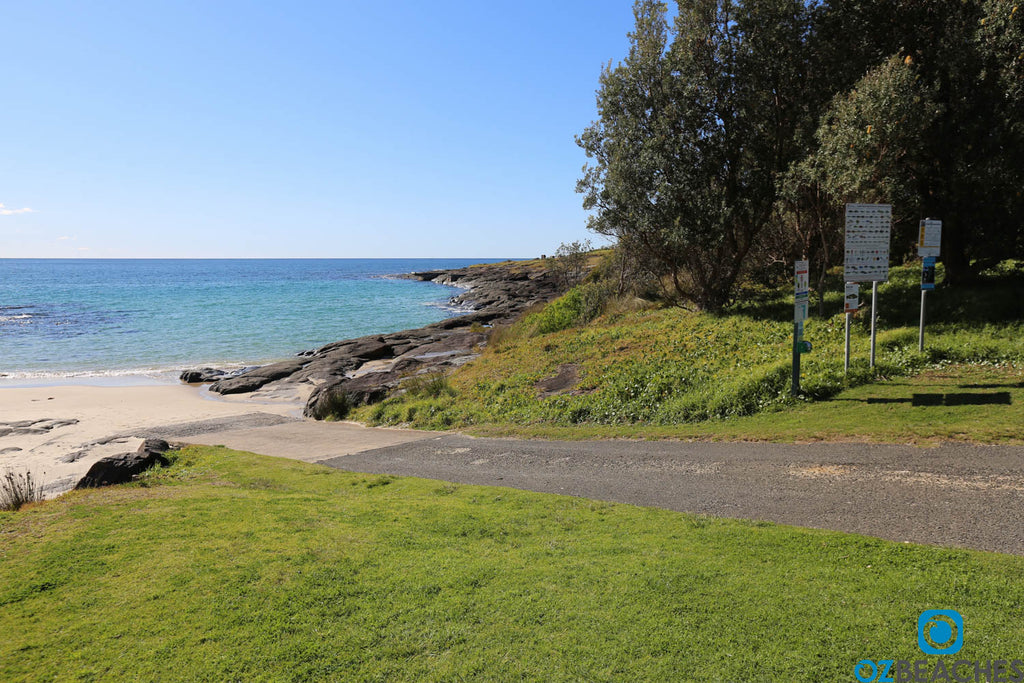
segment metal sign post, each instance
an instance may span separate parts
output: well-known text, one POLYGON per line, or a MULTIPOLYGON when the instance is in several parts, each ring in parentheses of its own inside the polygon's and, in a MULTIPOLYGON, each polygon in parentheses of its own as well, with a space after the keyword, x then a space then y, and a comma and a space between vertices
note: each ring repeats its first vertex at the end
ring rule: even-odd
POLYGON ((872 300, 871 309, 870 332, 870 340, 869 367, 874 368, 876 357, 876 332, 877 310, 877 281, 872 281, 872 300))
POLYGON ((854 282, 847 282, 845 286, 844 308, 845 318, 845 343, 844 366, 844 373, 848 373, 850 364, 850 330, 852 314, 858 310, 859 306, 859 284, 854 282))
POLYGON ((935 288, 935 272, 936 258, 940 253, 942 224, 941 220, 931 219, 922 219, 920 223, 918 250, 919 255, 923 257, 921 288, 921 305, 919 329, 919 353, 924 351, 924 336, 926 301, 927 292, 935 288))
POLYGON ((919 352, 923 352, 924 348, 924 333, 925 321, 926 299, 927 292, 934 289, 935 273, 935 257, 928 256, 923 259, 921 290, 921 305, 919 331, 919 352))
POLYGON ((802 340, 804 324, 808 314, 809 298, 809 265, 807 260, 795 261, 794 331, 792 357, 792 382, 791 393, 795 396, 800 394, 800 354, 811 350, 811 344, 802 340))
POLYGON ((870 345, 870 367, 875 366, 877 303, 877 283, 888 281, 889 259, 889 248, 892 218, 892 207, 888 204, 846 204, 846 223, 844 273, 846 282, 872 282, 871 340, 870 345))

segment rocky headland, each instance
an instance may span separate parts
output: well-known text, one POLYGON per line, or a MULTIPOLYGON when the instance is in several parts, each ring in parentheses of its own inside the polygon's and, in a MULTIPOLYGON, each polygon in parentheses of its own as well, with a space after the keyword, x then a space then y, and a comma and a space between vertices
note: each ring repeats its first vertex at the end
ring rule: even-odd
POLYGON ((449 300, 452 306, 468 312, 421 328, 334 342, 318 349, 303 352, 291 359, 234 373, 208 368, 184 371, 179 378, 186 383, 211 383, 209 391, 221 394, 248 394, 257 399, 283 395, 307 397, 304 415, 317 419, 345 413, 350 407, 377 402, 403 389, 403 384, 412 378, 439 373, 447 373, 477 357, 485 346, 490 328, 511 323, 532 305, 549 302, 563 291, 557 275, 542 261, 480 265, 457 269, 417 272, 398 276, 464 288, 464 292, 449 300))

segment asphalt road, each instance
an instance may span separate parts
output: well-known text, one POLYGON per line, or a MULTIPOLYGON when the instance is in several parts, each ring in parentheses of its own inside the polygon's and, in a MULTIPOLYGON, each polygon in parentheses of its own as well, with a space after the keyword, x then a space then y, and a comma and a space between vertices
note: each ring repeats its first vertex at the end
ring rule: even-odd
POLYGON ((443 435, 319 461, 334 468, 359 472, 415 476, 467 484, 495 485, 727 517, 751 519, 859 533, 899 541, 972 548, 1024 555, 1024 447, 949 445, 933 448, 843 443, 802 445, 741 443, 613 441, 565 442, 478 439, 457 435, 443 435))

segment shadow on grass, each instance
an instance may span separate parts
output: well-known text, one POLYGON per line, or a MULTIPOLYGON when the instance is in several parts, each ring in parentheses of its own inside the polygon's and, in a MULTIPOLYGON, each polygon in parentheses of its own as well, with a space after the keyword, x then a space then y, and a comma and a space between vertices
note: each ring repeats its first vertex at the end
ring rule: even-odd
POLYGON ((846 398, 837 400, 862 402, 868 404, 909 404, 914 407, 937 406, 994 405, 1012 405, 1012 398, 1009 392, 981 393, 961 393, 914 393, 911 397, 854 399, 846 398))

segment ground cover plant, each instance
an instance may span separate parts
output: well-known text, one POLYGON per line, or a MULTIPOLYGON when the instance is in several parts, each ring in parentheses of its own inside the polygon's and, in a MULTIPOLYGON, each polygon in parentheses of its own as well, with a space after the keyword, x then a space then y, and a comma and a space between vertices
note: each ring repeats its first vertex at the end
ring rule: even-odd
POLYGON ((323 467, 205 446, 184 450, 173 465, 131 485, 77 492, 0 517, 0 680, 686 680, 811 681, 851 679, 854 663, 865 658, 919 659, 915 620, 924 609, 958 609, 967 623, 962 659, 1016 658, 1024 632, 1024 557, 889 542, 853 535, 715 518, 512 490, 340 472, 323 467))
POLYGON ((847 441, 933 445, 948 441, 994 444, 1024 444, 1024 368, 979 363, 942 365, 909 377, 895 377, 847 389, 826 401, 800 401, 784 410, 767 411, 748 416, 709 420, 695 423, 667 425, 518 425, 494 423, 471 427, 465 430, 475 436, 541 438, 567 440, 621 438, 796 442, 847 441))
POLYGON ((42 491, 41 486, 28 471, 21 472, 6 468, 0 476, 0 511, 16 511, 25 505, 42 499, 42 491))
POLYGON ((604 433, 636 434, 639 424, 665 435, 669 426, 682 425, 679 435, 690 433, 689 425, 734 419, 834 398, 839 392, 874 381, 910 376, 925 370, 966 363, 1002 368, 1011 374, 1024 365, 1024 280, 1016 263, 989 271, 977 286, 939 288, 929 298, 926 350, 916 350, 920 268, 916 264, 892 269, 891 280, 880 287, 877 367, 868 368, 869 328, 867 310, 859 312, 852 329, 852 364, 849 374, 843 370, 844 321, 838 270, 823 306, 826 314, 807 321, 805 336, 815 349, 802 358, 802 396, 791 397, 792 287, 749 287, 724 314, 693 312, 674 307, 616 310, 612 304, 602 316, 588 322, 588 290, 601 285, 588 281, 508 329, 497 331, 484 355, 450 377, 450 392, 433 398, 411 393, 359 411, 356 416, 373 424, 403 424, 430 429, 473 428, 479 431, 532 434, 541 427, 583 427, 581 434, 599 434, 603 427, 624 427, 604 433), (544 394, 543 383, 569 367, 577 374, 578 382, 560 393, 544 394))

